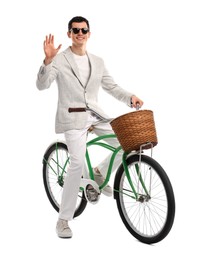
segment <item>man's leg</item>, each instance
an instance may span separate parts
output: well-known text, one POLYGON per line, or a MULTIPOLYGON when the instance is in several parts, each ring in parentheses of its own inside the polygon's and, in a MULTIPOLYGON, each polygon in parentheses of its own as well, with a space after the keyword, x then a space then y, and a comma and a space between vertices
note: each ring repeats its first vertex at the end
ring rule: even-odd
POLYGON ((56 229, 58 236, 64 238, 68 238, 72 237, 72 232, 68 225, 68 221, 73 219, 74 214, 76 206, 77 199, 81 178, 83 171, 85 163, 86 144, 87 134, 87 130, 92 124, 94 120, 90 113, 86 124, 86 128, 79 130, 70 130, 65 133, 65 137, 70 157, 70 165, 67 171, 67 176, 65 177, 61 205, 60 204, 59 218, 57 224, 56 229))
POLYGON ((76 205, 80 182, 84 166, 86 147, 86 137, 87 129, 81 130, 70 130, 65 133, 65 137, 68 149, 70 156, 70 165, 67 171, 67 175, 65 178, 62 199, 60 207, 59 216, 60 219, 68 220, 72 220, 74 213, 76 205))

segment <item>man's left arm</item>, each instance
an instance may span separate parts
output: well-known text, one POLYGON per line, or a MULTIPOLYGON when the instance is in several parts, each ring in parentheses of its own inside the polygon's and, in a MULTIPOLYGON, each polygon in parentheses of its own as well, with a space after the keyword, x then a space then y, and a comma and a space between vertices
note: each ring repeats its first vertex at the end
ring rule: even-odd
POLYGON ((121 87, 115 83, 113 79, 109 74, 107 70, 108 69, 104 69, 104 72, 102 80, 102 86, 105 91, 120 101, 125 103, 126 104, 131 107, 136 107, 137 103, 139 103, 140 108, 143 104, 143 101, 137 97, 134 93, 129 92, 121 87))

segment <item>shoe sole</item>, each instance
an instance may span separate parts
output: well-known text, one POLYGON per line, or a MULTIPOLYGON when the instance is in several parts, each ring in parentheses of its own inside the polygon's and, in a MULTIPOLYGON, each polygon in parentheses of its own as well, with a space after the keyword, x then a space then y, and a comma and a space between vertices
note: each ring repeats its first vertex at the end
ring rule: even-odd
POLYGON ((73 237, 71 236, 65 237, 61 236, 57 236, 62 239, 69 239, 73 237))
POLYGON ((58 232, 56 232, 58 237, 63 239, 67 239, 72 238, 73 234, 67 236, 61 235, 60 236, 58 232))
POLYGON ((65 236, 57 234, 58 237, 63 239, 67 239, 72 238, 72 234, 71 236, 69 235, 70 236, 65 236))

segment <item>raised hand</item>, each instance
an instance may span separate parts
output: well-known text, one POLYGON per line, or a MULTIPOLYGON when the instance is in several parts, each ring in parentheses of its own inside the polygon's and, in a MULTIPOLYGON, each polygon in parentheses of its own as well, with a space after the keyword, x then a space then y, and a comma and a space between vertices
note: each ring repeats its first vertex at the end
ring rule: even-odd
POLYGON ((45 54, 45 59, 44 61, 45 65, 48 65, 57 54, 61 47, 61 43, 56 49, 54 46, 54 36, 50 34, 49 33, 49 38, 47 35, 43 45, 45 54))

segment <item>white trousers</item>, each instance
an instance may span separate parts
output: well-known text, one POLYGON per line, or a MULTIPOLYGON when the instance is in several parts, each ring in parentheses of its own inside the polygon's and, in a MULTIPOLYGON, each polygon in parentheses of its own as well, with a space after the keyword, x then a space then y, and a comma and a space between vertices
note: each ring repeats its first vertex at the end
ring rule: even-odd
MULTIPOLYGON (((87 135, 87 131, 93 124, 94 128, 94 132, 97 136, 108 134, 113 134, 113 131, 109 123, 105 123, 100 120, 95 116, 90 113, 88 118, 87 123, 85 128, 80 130, 70 130, 64 133, 67 145, 71 163, 68 169, 64 184, 62 197, 59 214, 59 218, 67 220, 72 220, 75 211, 80 182, 82 174, 84 170, 85 160, 86 147, 87 135)), ((102 175, 105 176, 106 174, 112 152, 108 157, 103 160, 98 167, 102 175)), ((121 162, 122 158, 122 154, 118 153, 115 159, 113 167, 113 171, 118 167, 121 162)), ((120 146, 118 141, 115 137, 114 139, 110 138, 106 142, 115 147, 120 146)))

